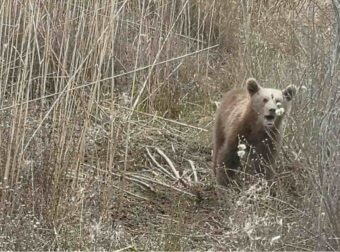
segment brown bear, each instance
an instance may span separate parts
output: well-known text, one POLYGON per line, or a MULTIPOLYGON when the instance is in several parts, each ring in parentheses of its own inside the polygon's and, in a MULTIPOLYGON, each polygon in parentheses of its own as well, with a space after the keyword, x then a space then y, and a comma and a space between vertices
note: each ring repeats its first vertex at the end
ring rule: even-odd
POLYGON ((255 170, 255 173, 266 173, 264 167, 273 161, 276 151, 276 145, 278 144, 283 121, 284 114, 289 113, 292 99, 296 93, 296 87, 292 85, 283 90, 266 88, 261 87, 254 78, 249 78, 246 82, 246 89, 238 89, 232 90, 226 93, 217 111, 215 122, 214 134, 213 163, 213 170, 219 185, 227 185, 241 166, 240 158, 246 155, 246 159, 255 170))

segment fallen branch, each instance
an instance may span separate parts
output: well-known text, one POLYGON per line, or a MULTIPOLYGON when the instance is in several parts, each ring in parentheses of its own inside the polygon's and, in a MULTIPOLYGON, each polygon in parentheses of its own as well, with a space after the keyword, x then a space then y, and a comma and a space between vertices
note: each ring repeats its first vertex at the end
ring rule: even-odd
POLYGON ((172 175, 174 174, 172 174, 158 163, 152 155, 149 149, 149 148, 146 147, 146 149, 147 153, 150 158, 156 165, 159 169, 167 175, 174 179, 177 179, 172 175))
MULTIPOLYGON (((138 180, 138 179, 127 176, 125 176, 125 179, 131 182, 135 182, 137 184, 142 186, 143 187, 147 188, 149 190, 154 192, 155 190, 152 186, 148 184, 143 181, 138 180)), ((87 166, 93 169, 95 169, 101 172, 108 173, 107 171, 101 169, 94 166, 88 165, 89 164, 84 164, 82 165, 87 166)), ((112 175, 119 178, 120 180, 122 177, 122 175, 112 172, 111 173, 112 175)))
MULTIPOLYGON (((129 181, 136 182, 137 180, 140 181, 144 180, 164 187, 172 189, 187 195, 194 197, 196 197, 196 195, 171 185, 166 184, 162 182, 155 180, 151 178, 138 175, 129 173, 126 173, 125 175, 125 179, 129 181)), ((110 172, 87 164, 83 164, 93 169, 97 169, 99 171, 104 173, 108 173, 116 177, 121 178, 122 176, 118 174, 111 171, 110 172)), ((130 192, 128 191, 124 191, 127 192, 127 193, 145 200, 150 200, 146 198, 141 197, 143 196, 134 195, 130 192)), ((113 186, 113 187, 118 188, 117 186, 113 186)))
POLYGON ((197 183, 198 181, 197 171, 195 167, 194 162, 192 160, 188 160, 189 163, 193 172, 194 178, 194 182, 197 183))
MULTIPOLYGON (((129 195, 142 200, 149 201, 150 201, 150 199, 139 195, 133 193, 127 190, 125 190, 123 191, 129 195)), ((72 178, 72 179, 76 179, 76 176, 71 174, 67 174, 66 176, 72 178)), ((110 185, 113 187, 117 189, 119 189, 119 187, 114 185, 110 185)), ((96 180, 102 183, 106 183, 104 181, 100 180, 96 180)), ((81 178, 77 178, 83 181, 85 181, 85 179, 81 178)), ((101 170, 105 172, 107 171, 101 170)))
POLYGON ((181 178, 179 173, 174 166, 171 160, 167 157, 165 153, 159 149, 160 148, 155 147, 156 151, 164 158, 170 167, 177 180, 179 180, 181 178))
POLYGON ((156 151, 164 158, 170 167, 176 177, 176 181, 175 182, 179 181, 183 186, 188 187, 189 187, 188 183, 184 180, 184 173, 181 177, 179 173, 180 172, 178 172, 170 159, 170 158, 167 157, 165 153, 156 147, 155 146, 156 151))
POLYGON ((197 196, 191 193, 181 189, 174 186, 169 185, 164 183, 150 178, 137 175, 129 175, 136 178, 143 179, 149 182, 153 182, 154 183, 162 186, 168 188, 175 190, 190 196, 195 197, 197 196))

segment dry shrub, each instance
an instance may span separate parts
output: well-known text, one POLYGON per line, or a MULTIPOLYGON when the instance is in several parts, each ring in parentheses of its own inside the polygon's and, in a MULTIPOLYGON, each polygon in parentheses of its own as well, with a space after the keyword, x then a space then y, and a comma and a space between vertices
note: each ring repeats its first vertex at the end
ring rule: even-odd
POLYGON ((280 250, 339 250, 340 221, 339 176, 339 116, 338 63, 333 61, 337 53, 334 47, 336 38, 333 6, 322 1, 281 1, 277 0, 245 1, 204 0, 68 1, 20 1, 4 0, 0 5, 0 210, 0 250, 113 249, 121 248, 167 250, 211 249, 280 250), (231 187, 217 192, 210 170, 210 131, 217 102, 223 92, 233 87, 241 87, 248 76, 254 76, 265 86, 281 88, 293 83, 300 88, 290 117, 277 164, 272 167, 276 172, 277 196, 273 196, 263 180, 256 178, 248 179, 242 188, 231 187))

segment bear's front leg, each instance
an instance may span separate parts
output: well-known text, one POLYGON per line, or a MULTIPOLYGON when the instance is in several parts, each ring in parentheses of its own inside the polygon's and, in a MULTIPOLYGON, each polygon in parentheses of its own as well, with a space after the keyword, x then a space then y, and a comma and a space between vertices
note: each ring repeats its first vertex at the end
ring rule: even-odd
POLYGON ((217 183, 224 186, 228 185, 234 178, 237 170, 240 166, 240 161, 238 156, 237 155, 237 150, 231 149, 228 144, 224 144, 222 148, 219 152, 217 158, 217 162, 216 173, 217 183))

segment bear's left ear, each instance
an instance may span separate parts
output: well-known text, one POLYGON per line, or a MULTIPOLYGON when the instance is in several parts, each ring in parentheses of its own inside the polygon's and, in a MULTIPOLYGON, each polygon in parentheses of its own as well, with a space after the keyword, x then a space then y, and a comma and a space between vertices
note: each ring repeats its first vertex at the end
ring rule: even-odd
POLYGON ((291 101, 292 99, 295 95, 297 91, 297 89, 295 85, 289 85, 287 88, 282 91, 283 93, 283 95, 287 101, 291 101))
POLYGON ((248 91, 251 96, 258 92, 259 91, 261 87, 260 86, 256 80, 257 79, 252 78, 248 78, 246 82, 247 88, 248 91))

